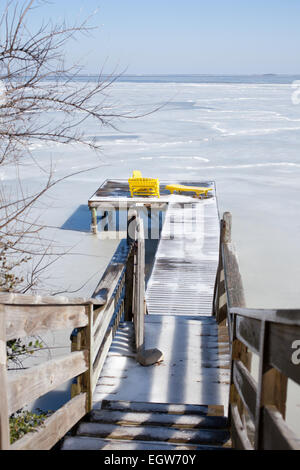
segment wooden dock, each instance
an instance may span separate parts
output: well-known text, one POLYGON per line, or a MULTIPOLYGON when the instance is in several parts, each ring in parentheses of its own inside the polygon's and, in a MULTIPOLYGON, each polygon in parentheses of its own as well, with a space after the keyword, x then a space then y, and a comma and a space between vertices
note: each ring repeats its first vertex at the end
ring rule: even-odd
MULTIPOLYGON (((219 257, 219 220, 215 190, 209 198, 202 199, 166 194, 162 188, 161 202, 167 205, 163 228, 146 294, 147 314, 145 318, 145 349, 157 348, 163 352, 163 361, 150 367, 143 367, 136 360, 133 323, 123 322, 116 333, 95 389, 93 400, 92 422, 80 424, 76 437, 66 440, 63 448, 88 448, 91 444, 86 436, 93 437, 93 446, 104 449, 117 448, 119 440, 123 440, 122 448, 143 449, 161 448, 157 441, 164 442, 165 447, 176 448, 180 445, 193 445, 200 449, 228 446, 229 436, 224 410, 228 407, 230 372, 230 360, 227 331, 219 330, 212 312, 214 287, 219 257), (184 414, 174 417, 170 410, 182 407, 184 414), (110 403, 110 410, 103 409, 103 403, 110 403), (217 418, 212 416, 208 418, 207 413, 222 415, 217 418), (192 430, 194 420, 199 431, 192 430), (205 410, 201 418, 197 410, 205 410), (128 404, 126 409, 120 407, 124 402, 128 404), (164 411, 158 411, 162 406, 164 411)), ((99 190, 96 197, 101 208, 106 207, 106 195, 99 190)), ((158 204, 157 198, 137 198, 140 204, 158 204)), ((204 182, 207 187, 211 182, 204 182)))
POLYGON ((168 207, 152 274, 148 284, 146 297, 149 314, 168 315, 212 315, 213 294, 219 256, 219 219, 215 197, 190 203, 178 203, 175 196, 173 203, 172 196, 168 207))
MULTIPOLYGON (((105 181, 89 201, 92 217, 92 231, 97 234, 99 219, 96 211, 128 210, 128 236, 119 245, 111 261, 99 282, 92 297, 88 299, 73 299, 12 294, 0 294, 0 449, 23 450, 51 449, 64 436, 61 448, 67 450, 157 450, 300 449, 300 440, 289 428, 285 420, 288 377, 300 386, 300 371, 297 352, 300 334, 300 311, 247 309, 236 252, 231 239, 231 214, 226 212, 219 221, 215 189, 209 198, 197 199, 185 194, 178 196, 168 194, 162 181, 160 198, 130 198, 126 181, 105 181), (6 370, 5 341, 67 328, 73 328, 71 352, 65 356, 31 368, 19 374, 10 375, 6 370), (8 416, 23 406, 73 378, 72 397, 66 404, 45 420, 42 426, 10 445, 8 416), (145 248, 141 210, 144 206, 166 212, 164 224, 149 281, 145 293, 145 248), (260 358, 257 379, 253 376, 251 368, 251 352, 260 358), (129 234, 130 223, 135 229, 129 234)), ((180 183, 198 186, 214 184, 193 181, 180 183)))

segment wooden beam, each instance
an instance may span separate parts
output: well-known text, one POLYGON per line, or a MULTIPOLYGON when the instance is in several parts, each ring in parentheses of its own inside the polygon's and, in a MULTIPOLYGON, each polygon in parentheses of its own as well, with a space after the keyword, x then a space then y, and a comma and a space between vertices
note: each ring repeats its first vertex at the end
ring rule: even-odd
POLYGON ((70 298, 62 296, 50 296, 30 295, 26 294, 6 293, 0 293, 0 304, 25 306, 26 305, 47 305, 55 307, 57 306, 66 305, 64 306, 73 305, 81 306, 87 304, 102 305, 102 302, 95 298, 70 298))
POLYGON ((88 322, 85 310, 86 306, 68 305, 25 305, 21 306, 17 305, 3 305, 2 308, 6 315, 6 340, 8 341, 17 338, 21 338, 41 334, 50 331, 69 329, 86 326, 88 322))
POLYGON ((225 225, 224 220, 220 220, 220 231, 219 254, 219 261, 214 288, 213 305, 213 313, 216 317, 217 324, 219 324, 227 320, 227 300, 225 284, 224 269, 223 262, 222 249, 222 245, 224 242, 224 235, 225 225))
POLYGON ((277 323, 281 325, 287 325, 300 326, 300 309, 260 309, 240 308, 236 306, 230 306, 230 314, 236 314, 241 317, 244 317, 248 319, 256 319, 260 321, 262 320, 268 322, 277 323))
POLYGON ((46 393, 56 388, 61 384, 85 372, 88 368, 88 351, 80 351, 71 353, 63 357, 49 361, 45 363, 28 369, 19 374, 12 374, 8 376, 8 406, 9 414, 11 414, 25 405, 30 403, 46 393))
POLYGON ((232 217, 229 212, 225 212, 223 216, 222 245, 222 252, 225 277, 227 300, 229 307, 238 307, 242 308, 246 305, 242 280, 236 250, 231 238, 232 224, 232 217))
POLYGON ((137 244, 136 257, 136 264, 135 287, 135 303, 134 322, 135 330, 136 350, 138 354, 143 348, 144 346, 144 327, 145 305, 145 250, 144 231, 143 220, 139 218, 136 229, 137 244))
POLYGON ((269 322, 261 321, 260 345, 259 356, 260 360, 259 365, 259 377, 257 395, 256 410, 255 433, 255 448, 258 450, 263 448, 263 427, 262 423, 263 415, 263 408, 267 405, 274 405, 285 417, 285 411, 287 388, 287 378, 275 369, 270 367, 268 359, 268 350, 270 334, 269 322))
POLYGON ((267 346, 267 355, 269 364, 274 367, 280 372, 294 381, 300 386, 300 369, 299 364, 293 362, 292 357, 294 350, 292 346, 294 342, 300 340, 300 326, 282 325, 270 323, 269 328, 269 338, 267 346))
POLYGON ((275 406, 266 405, 263 410, 263 422, 262 445, 263 450, 300 450, 300 440, 289 428, 278 411, 275 406))
POLYGON ((241 361, 235 361, 233 369, 233 382, 238 393, 242 400, 244 405, 247 409, 250 416, 253 421, 255 421, 256 405, 257 386, 255 381, 252 377, 248 370, 241 361))
POLYGON ((44 421, 42 425, 26 435, 11 445, 10 450, 50 450, 86 413, 86 393, 81 394, 76 396, 59 409, 52 415, 44 421))
POLYGON ((235 315, 236 319, 236 335, 239 340, 243 343, 252 351, 257 354, 259 354, 260 330, 260 321, 252 318, 240 317, 239 315, 235 315))
POLYGON ((91 230, 93 234, 97 234, 98 230, 97 224, 98 226, 97 213, 97 209, 96 207, 92 207, 90 208, 91 212, 91 230))
POLYGON ((93 364, 98 354, 99 347, 100 347, 104 339, 106 333, 109 326, 115 310, 115 303, 114 299, 111 299, 105 310, 101 313, 100 320, 97 324, 97 328, 95 329, 93 333, 94 341, 94 345, 92 355, 92 362, 93 364))
POLYGON ((119 245, 115 253, 105 271, 94 292, 92 297, 102 301, 104 304, 108 301, 117 285, 120 279, 120 277, 125 269, 125 265, 129 254, 130 248, 126 241, 127 240, 122 240, 119 245))
POLYGON ((113 339, 113 331, 111 327, 106 333, 100 348, 99 347, 98 353, 93 366, 93 371, 92 390, 94 390, 96 386, 98 379, 104 364, 106 358, 113 339))
POLYGON ((237 450, 253 450, 253 448, 241 421, 238 409, 236 405, 232 405, 231 414, 232 418, 231 423, 231 436, 233 448, 237 450))
POLYGON ((87 313, 89 320, 87 327, 83 328, 82 343, 82 349, 88 349, 88 370, 84 373, 82 377, 82 381, 84 388, 83 392, 87 392, 86 408, 86 412, 90 412, 92 408, 92 399, 93 391, 92 387, 93 375, 93 356, 94 346, 93 323, 93 310, 92 306, 86 306, 87 313))
POLYGON ((129 245, 135 241, 135 237, 137 221, 137 210, 132 208, 129 208, 127 214, 127 241, 128 245, 129 245))
POLYGON ((135 248, 135 244, 133 244, 127 262, 126 266, 125 281, 125 302, 124 321, 132 321, 133 317, 133 299, 134 277, 134 270, 135 248))

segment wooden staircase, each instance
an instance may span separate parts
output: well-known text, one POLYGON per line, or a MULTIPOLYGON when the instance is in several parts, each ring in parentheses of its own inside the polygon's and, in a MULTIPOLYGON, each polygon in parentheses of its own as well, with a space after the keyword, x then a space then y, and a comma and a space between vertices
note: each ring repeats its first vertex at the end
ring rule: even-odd
POLYGON ((231 448, 227 419, 223 415, 223 406, 149 403, 103 400, 101 409, 92 411, 79 425, 74 436, 67 436, 62 445, 62 450, 222 450, 231 448))

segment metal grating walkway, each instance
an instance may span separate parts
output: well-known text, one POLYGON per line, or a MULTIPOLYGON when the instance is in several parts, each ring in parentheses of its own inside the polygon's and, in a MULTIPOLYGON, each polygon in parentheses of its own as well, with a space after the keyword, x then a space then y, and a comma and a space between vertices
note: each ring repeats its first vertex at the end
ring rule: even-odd
POLYGON ((152 273, 148 283, 146 297, 149 314, 172 315, 211 315, 214 285, 218 263, 219 251, 219 219, 216 198, 214 197, 184 204, 181 202, 176 204, 176 195, 174 201, 170 200, 152 273))

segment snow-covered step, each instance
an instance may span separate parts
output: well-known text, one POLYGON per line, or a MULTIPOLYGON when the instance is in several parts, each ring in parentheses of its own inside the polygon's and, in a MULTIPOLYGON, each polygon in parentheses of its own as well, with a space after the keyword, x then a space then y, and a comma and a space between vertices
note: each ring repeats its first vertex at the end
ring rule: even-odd
POLYGON ((113 424, 105 423, 105 424, 93 422, 82 422, 77 429, 77 436, 87 436, 103 438, 132 440, 155 441, 181 443, 225 445, 229 439, 229 434, 227 430, 223 429, 179 429, 160 426, 120 426, 113 424))
POLYGON ((99 410, 93 410, 90 415, 90 421, 101 423, 113 423, 119 425, 137 425, 166 426, 174 428, 187 429, 203 428, 210 429, 223 429, 227 427, 227 421, 226 417, 190 415, 186 414, 182 415, 162 413, 143 413, 123 411, 99 410))
POLYGON ((77 437, 67 437, 64 441, 62 448, 62 450, 103 450, 107 451, 140 450, 156 450, 161 451, 165 450, 169 451, 182 450, 187 450, 191 451, 194 450, 199 451, 203 450, 205 451, 226 450, 226 448, 218 446, 203 445, 183 444, 165 443, 154 441, 150 443, 146 441, 113 440, 81 436, 77 437))
POLYGON ((101 408, 106 410, 125 411, 152 413, 161 413, 178 414, 180 415, 185 414, 189 414, 205 416, 223 416, 224 410, 223 405, 204 405, 182 404, 162 403, 144 402, 108 400, 103 400, 101 408))

